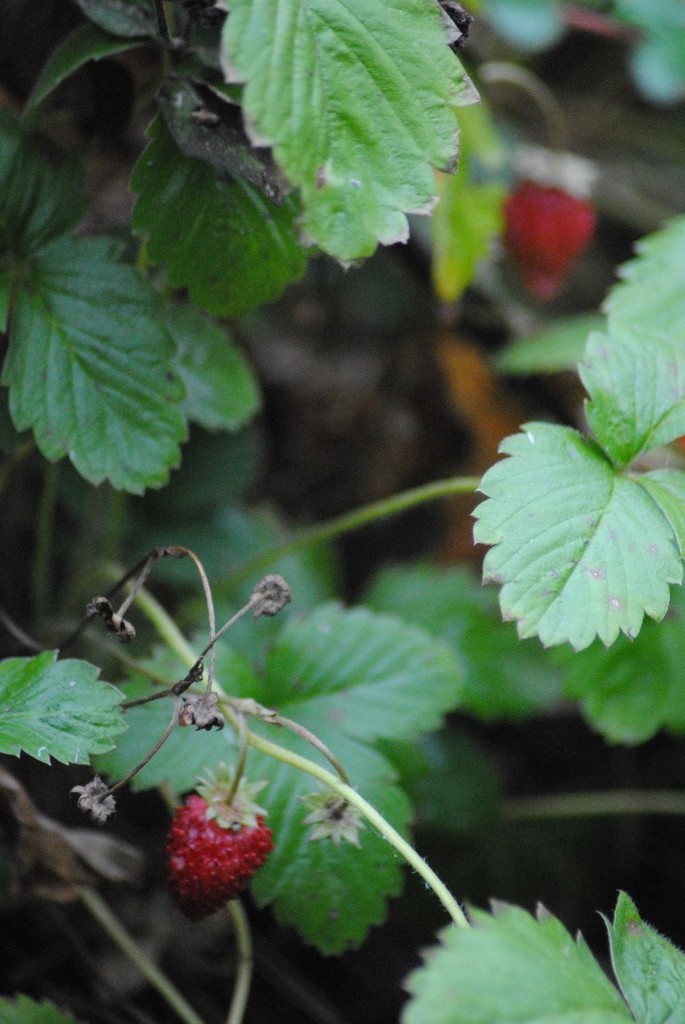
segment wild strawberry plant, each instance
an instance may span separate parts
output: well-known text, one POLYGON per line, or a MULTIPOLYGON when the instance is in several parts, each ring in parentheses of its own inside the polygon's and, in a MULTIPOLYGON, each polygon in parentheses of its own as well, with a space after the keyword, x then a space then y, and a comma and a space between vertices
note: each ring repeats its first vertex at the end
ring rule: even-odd
MULTIPOLYGON (((239 317, 274 299, 300 276, 314 247, 347 265, 409 235, 408 214, 429 212, 440 191, 435 231, 435 287, 443 299, 455 298, 469 281, 492 235, 516 212, 516 254, 539 297, 540 239, 550 259, 549 236, 514 192, 506 214, 503 184, 473 180, 465 173, 479 162, 495 169, 503 160, 487 110, 460 108, 478 98, 455 53, 470 19, 458 3, 430 0, 162 2, 162 0, 77 0, 85 18, 51 55, 20 115, 0 113, 0 321, 4 333, 2 441, 13 469, 34 445, 46 463, 37 555, 35 626, 53 631, 51 643, 35 644, 11 615, 2 615, 19 650, 0 664, 0 753, 93 768, 73 789, 81 809, 106 828, 121 791, 160 788, 175 807, 167 848, 169 885, 178 905, 193 920, 228 906, 241 956, 230 1011, 232 1024, 245 1014, 250 964, 246 918, 237 897, 248 887, 254 901, 326 955, 361 945, 405 883, 403 859, 433 892, 452 921, 423 965, 408 976, 406 1024, 679 1019, 685 1006, 685 959, 641 918, 623 892, 607 925, 615 985, 582 941, 540 907, 534 915, 507 903, 469 912, 410 843, 412 813, 444 826, 453 811, 454 780, 476 756, 439 733, 445 715, 457 709, 480 720, 524 718, 573 697, 592 726, 614 743, 643 741, 661 729, 683 731, 682 558, 685 544, 685 474, 669 445, 685 435, 685 220, 681 216, 639 244, 599 315, 576 326, 587 427, 527 422, 500 446, 504 456, 482 477, 440 480, 286 537, 271 516, 228 506, 219 476, 249 477, 249 453, 223 448, 231 474, 213 473, 212 515, 196 510, 191 493, 166 491, 183 535, 122 574, 103 559, 82 568, 85 618, 69 607, 68 624, 51 621, 52 600, 44 588, 53 466, 69 459, 65 489, 76 504, 88 484, 138 496, 167 482, 190 429, 234 433, 255 416, 261 402, 255 374, 218 317, 239 317), (80 227, 86 208, 77 161, 53 156, 40 130, 48 130, 54 91, 90 62, 142 49, 155 69, 155 100, 146 143, 131 173, 136 201, 125 240, 90 236, 80 227), (345 609, 322 544, 409 506, 478 489, 485 499, 476 508, 475 543, 486 545, 483 591, 467 572, 426 564, 383 568, 366 586, 362 604, 345 609), (173 595, 185 632, 144 587, 154 570, 173 595), (457 133, 463 113, 464 156, 458 177, 436 180, 435 172, 455 170, 457 133), (431 757, 453 765, 442 791, 431 757), (200 536, 214 586, 189 541, 200 536), (533 220, 533 251, 521 239, 533 220)), ((71 864, 61 881, 120 942, 180 1019, 195 1024, 201 1019, 120 928, 90 883, 94 880, 71 864)), ((76 833, 45 822, 17 783, 0 775, 21 844, 31 829, 72 844, 76 833)), ((0 1003, 0 1020, 65 1024, 65 1012, 22 996, 0 1003)), ((575 221, 570 238, 560 240, 553 287, 562 287, 571 249, 581 258, 575 221)), ((149 532, 142 515, 130 539, 144 549, 149 532)), ((496 804, 495 785, 483 787, 477 799, 496 804)))

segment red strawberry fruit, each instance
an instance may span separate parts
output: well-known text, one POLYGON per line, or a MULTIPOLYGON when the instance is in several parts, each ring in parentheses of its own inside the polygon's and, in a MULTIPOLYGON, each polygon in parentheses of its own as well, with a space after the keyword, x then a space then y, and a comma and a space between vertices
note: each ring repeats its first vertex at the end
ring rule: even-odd
POLYGON ((254 872, 262 866, 273 847, 272 834, 260 814, 255 817, 252 824, 242 823, 238 820, 227 822, 218 816, 208 817, 210 806, 203 797, 193 794, 176 811, 167 840, 167 874, 169 888, 179 909, 190 919, 198 920, 216 911, 246 888, 254 872))
POLYGON ((588 203, 559 188, 545 186, 532 181, 522 181, 505 202, 505 247, 513 260, 527 289, 541 302, 550 300, 561 290, 575 262, 589 242, 594 231, 596 219, 594 210, 588 203))

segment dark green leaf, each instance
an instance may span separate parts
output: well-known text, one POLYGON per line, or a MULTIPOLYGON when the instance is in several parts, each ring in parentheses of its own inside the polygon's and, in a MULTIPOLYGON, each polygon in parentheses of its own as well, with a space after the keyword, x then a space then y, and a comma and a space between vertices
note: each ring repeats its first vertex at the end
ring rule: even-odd
POLYGON ((164 307, 163 321, 177 345, 176 369, 185 386, 186 396, 181 406, 187 418, 196 422, 208 430, 236 430, 250 420, 259 409, 259 395, 257 383, 242 354, 225 330, 188 305, 170 304, 164 307))
POLYGON ((0 1024, 77 1024, 75 1018, 65 1013, 49 1002, 37 1002, 23 995, 19 995, 14 998, 0 998, 0 1024))
MULTIPOLYGON (((336 845, 331 839, 309 840, 310 827, 303 822, 309 811, 301 798, 317 792, 316 781, 273 760, 251 753, 249 763, 250 778, 271 780, 259 798, 269 813, 268 821, 275 834, 275 849, 253 880, 252 892, 259 905, 273 905, 276 916, 282 924, 294 926, 305 941, 313 944, 324 954, 337 954, 362 943, 372 925, 381 923, 386 915, 388 898, 399 894, 403 886, 402 864, 392 846, 369 826, 358 831, 359 848, 347 842, 336 845)), ((397 785, 393 768, 380 754, 333 729, 322 734, 345 765, 355 787, 399 830, 405 834, 410 815, 407 799, 397 785)), ((312 757, 311 749, 301 744, 289 743, 305 756, 312 757)))
POLYGON ((68 454, 78 471, 93 484, 108 478, 113 485, 139 494, 145 487, 161 485, 180 458, 179 443, 185 436, 185 423, 179 404, 183 396, 183 384, 172 374, 173 342, 160 322, 158 297, 134 270, 118 262, 116 248, 106 240, 59 240, 44 250, 31 267, 31 288, 18 293, 13 315, 10 345, 1 380, 10 387, 10 411, 17 429, 32 428, 40 450, 51 461, 68 454))
POLYGON ((97 679, 97 669, 88 663, 71 659, 57 662, 55 652, 44 652, 34 657, 12 658, 0 663, 0 751, 18 756, 22 751, 48 764, 51 757, 64 763, 87 764, 90 754, 112 749, 113 738, 125 728, 119 709, 122 694, 113 687, 97 679))
POLYGON ((318 733, 328 722, 359 740, 409 737, 436 727, 444 713, 459 704, 461 679, 458 664, 447 648, 421 630, 392 617, 376 615, 362 608, 345 611, 333 604, 318 609, 304 621, 289 623, 267 660, 264 682, 264 700, 318 733))
POLYGON ((317 0, 313 3, 302 0, 231 0, 231 12, 224 26, 223 59, 228 81, 245 81, 244 102, 248 130, 256 142, 272 145, 275 157, 290 181, 301 190, 304 208, 303 225, 308 236, 326 251, 345 261, 370 255, 379 241, 385 245, 408 238, 407 212, 428 212, 437 194, 433 169, 453 167, 456 157, 456 105, 476 98, 450 48, 438 5, 417 0, 317 0))
POLYGON ((81 174, 74 161, 65 161, 59 168, 51 165, 39 147, 23 133, 17 121, 5 111, 0 111, 0 249, 6 249, 16 257, 23 259, 35 253, 52 240, 65 233, 77 224, 86 208, 81 189, 81 174))
POLYGON ((636 1020, 643 1024, 664 1024, 685 1019, 685 957, 681 951, 649 925, 642 921, 634 904, 625 893, 619 893, 613 924, 607 922, 614 970, 622 992, 636 1020))
POLYGON ((187 287, 194 302, 216 315, 237 316, 276 298, 287 284, 301 275, 305 264, 305 256, 296 239, 293 224, 297 209, 290 198, 279 207, 268 201, 259 191, 242 179, 223 174, 205 162, 184 156, 175 145, 159 117, 149 129, 151 141, 134 169, 132 186, 139 194, 133 217, 134 229, 147 237, 150 257, 164 263, 171 285, 187 287))
POLYGON ((274 162, 269 150, 253 148, 245 131, 240 106, 233 100, 207 82, 194 82, 182 77, 168 78, 158 96, 158 101, 171 137, 183 155, 197 158, 246 181, 275 203, 281 203, 291 188, 274 162))
POLYGON ((581 938, 575 942, 559 921, 540 908, 537 919, 515 906, 497 905, 492 916, 477 910, 471 914, 473 927, 468 929, 451 928, 441 934, 441 947, 429 951, 423 966, 409 976, 407 986, 412 998, 403 1015, 403 1024, 533 1024, 625 1024, 633 1019, 616 990, 611 984, 581 938))
POLYGON ((486 474, 480 486, 489 499, 476 508, 475 541, 493 545, 484 561, 484 579, 503 584, 499 598, 504 618, 516 620, 520 637, 538 635, 545 646, 568 641, 576 650, 588 646, 597 635, 608 646, 621 632, 633 637, 640 631, 645 613, 658 620, 665 615, 669 601, 669 583, 680 583, 683 574, 672 528, 655 502, 636 481, 616 474, 604 455, 570 428, 546 424, 525 424, 523 433, 506 439, 500 448, 509 458, 496 463, 486 474))
POLYGON ((156 36, 158 32, 153 3, 149 0, 76 0, 82 11, 94 22, 102 28, 116 35, 130 37, 151 35, 156 36))
POLYGON ((92 60, 98 60, 140 45, 140 41, 123 39, 119 36, 113 36, 89 22, 76 28, 59 44, 43 67, 24 108, 24 116, 36 107, 67 78, 82 66, 92 60))
POLYGON ((672 602, 666 619, 658 625, 648 622, 634 642, 621 638, 608 650, 595 646, 570 658, 567 665, 565 690, 567 695, 581 700, 584 714, 592 726, 613 743, 631 744, 645 742, 662 729, 685 732, 685 670, 682 653, 685 642, 685 594, 682 587, 673 589, 672 602))
POLYGON ((418 826, 461 837, 485 833, 499 819, 501 799, 500 782, 491 756, 475 741, 451 728, 446 727, 441 731, 410 741, 388 741, 382 744, 382 750, 400 772, 400 780, 414 808, 418 826))
POLYGON ((551 658, 539 645, 519 640, 513 625, 501 623, 494 592, 484 589, 474 575, 466 571, 419 564, 384 568, 374 579, 363 600, 375 610, 392 613, 449 643, 458 658, 464 674, 460 706, 485 719, 503 717, 515 719, 538 712, 558 698, 560 690, 559 674, 551 658))

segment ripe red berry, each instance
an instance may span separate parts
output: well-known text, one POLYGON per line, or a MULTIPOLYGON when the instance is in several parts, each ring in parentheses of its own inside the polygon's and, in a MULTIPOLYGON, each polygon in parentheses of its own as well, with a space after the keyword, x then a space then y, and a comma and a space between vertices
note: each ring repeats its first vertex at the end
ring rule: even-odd
POLYGON ((524 283, 533 296, 542 302, 550 300, 561 290, 576 260, 588 244, 594 231, 596 219, 594 210, 588 203, 556 187, 547 187, 532 181, 522 181, 505 202, 505 245, 517 268, 524 283))
POLYGON ((201 797, 193 793, 176 811, 167 840, 167 874, 169 888, 179 909, 192 920, 198 920, 216 911, 246 888, 254 872, 262 866, 273 847, 272 834, 261 816, 257 816, 255 825, 235 823, 227 827, 207 818, 208 803, 201 797))

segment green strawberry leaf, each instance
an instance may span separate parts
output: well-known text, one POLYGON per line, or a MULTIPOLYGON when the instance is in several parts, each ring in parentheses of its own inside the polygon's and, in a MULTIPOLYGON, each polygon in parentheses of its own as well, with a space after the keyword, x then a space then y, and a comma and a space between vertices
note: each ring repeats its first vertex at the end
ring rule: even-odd
POLYGON ((575 370, 581 359, 590 333, 605 327, 606 319, 598 314, 581 314, 549 322, 531 337, 518 338, 499 352, 494 363, 501 373, 509 375, 525 375, 555 373, 568 370, 575 370))
POLYGON ((14 998, 6 998, 0 997, 0 1024, 77 1024, 75 1018, 47 1002, 37 1002, 23 995, 19 995, 14 998))
POLYGON ((682 569, 672 528, 654 500, 637 481, 618 475, 601 451, 570 428, 540 423, 525 424, 523 433, 506 439, 500 449, 510 457, 495 464, 484 476, 480 488, 488 497, 476 510, 475 540, 492 546, 484 560, 484 579, 502 584, 500 603, 504 619, 515 619, 520 637, 537 635, 545 646, 568 642, 577 650, 588 646, 597 635, 608 646, 622 632, 634 638, 640 630, 645 613, 655 619, 663 618, 669 603, 669 583, 681 583, 682 569))
POLYGON ((276 298, 287 284, 302 275, 306 258, 296 239, 293 226, 297 205, 288 197, 280 207, 266 199, 257 188, 240 178, 220 171, 206 162, 182 155, 159 116, 149 128, 150 143, 134 168, 131 187, 139 194, 133 214, 133 228, 148 239, 149 256, 165 265, 170 283, 176 287, 186 287, 194 303, 218 316, 238 316, 276 298))
POLYGON ((685 320, 685 290, 683 286, 683 262, 685 258, 685 215, 670 222, 664 229, 639 241, 636 246, 637 257, 620 267, 619 276, 623 280, 612 288, 604 304, 613 331, 627 327, 637 333, 647 330, 650 335, 673 336, 680 331, 685 320))
POLYGON ((155 36, 159 33, 154 13, 154 5, 147 0, 75 0, 85 15, 103 29, 116 35, 129 37, 138 36, 155 36))
POLYGON ((163 308, 163 321, 169 333, 177 343, 176 370, 185 386, 186 394, 181 407, 187 418, 210 430, 224 430, 235 431, 249 421, 259 410, 259 394, 256 380, 242 354, 225 330, 190 306, 170 303, 163 308))
POLYGON ((608 650, 596 645, 570 658, 566 667, 565 691, 568 696, 581 700, 583 713, 592 727, 613 743, 634 744, 645 742, 662 729, 685 732, 685 668, 681 657, 685 639, 685 594, 682 588, 675 588, 667 618, 658 625, 648 622, 633 642, 622 637, 608 650))
POLYGON ((91 23, 86 23, 79 26, 64 39, 53 52, 43 67, 23 110, 24 117, 42 103, 60 84, 81 67, 90 61, 96 61, 141 45, 141 40, 131 40, 112 35, 91 23))
POLYGON ((76 226, 86 208, 81 189, 81 173, 74 161, 68 160, 57 168, 50 164, 38 145, 23 133, 17 121, 5 111, 0 111, 0 250, 5 249, 20 260, 37 252, 48 243, 76 226))
POLYGON ((483 588, 472 573, 459 569, 443 569, 433 565, 384 567, 372 581, 364 596, 364 602, 376 611, 390 613, 415 624, 449 644, 458 658, 464 677, 459 706, 484 719, 503 718, 516 719, 536 713, 559 698, 560 690, 559 672, 548 654, 538 644, 521 642, 512 624, 502 624, 499 620, 496 594, 483 588))
POLYGON ((514 906, 497 905, 492 915, 476 910, 471 915, 473 927, 468 929, 451 928, 441 934, 441 946, 428 952, 424 965, 408 977, 406 985, 412 997, 403 1014, 402 1024, 511 1024, 522 1022, 529 1024, 625 1024, 633 1019, 616 989, 611 984, 581 938, 575 941, 557 919, 540 907, 537 918, 514 906))
POLYGON ((18 756, 22 751, 39 760, 49 764, 51 757, 63 763, 88 764, 89 755, 111 749, 114 739, 125 727, 119 708, 122 693, 112 686, 97 679, 97 669, 88 663, 71 659, 58 661, 56 652, 45 652, 33 657, 10 658, 0 663, 0 752, 18 756))
POLYGON ((623 891, 617 901, 613 924, 606 922, 609 935, 613 967, 622 992, 636 1020, 643 1024, 664 1024, 664 1022, 681 1020, 685 1014, 685 957, 681 951, 642 920, 634 904, 623 891))
MULTIPOLYGON (((642 453, 669 442, 685 434, 685 351, 678 336, 662 336, 653 327, 648 331, 640 326, 632 329, 622 324, 611 336, 592 334, 588 340, 580 369, 581 378, 591 399, 586 406, 587 419, 598 441, 617 466, 624 467, 642 453)), ((685 314, 680 326, 685 326, 685 314)), ((610 317, 609 327, 614 326, 610 317)))
MULTIPOLYGON (((387 898, 399 895, 403 886, 402 864, 393 847, 369 826, 358 830, 359 847, 345 841, 337 845, 330 839, 310 839, 311 829, 304 821, 309 812, 302 798, 321 791, 313 779, 253 752, 248 761, 250 778, 270 780, 259 799, 268 812, 268 824, 274 830, 275 849, 254 878, 250 889, 259 906, 273 905, 275 915, 281 924, 294 926, 305 941, 314 944, 324 955, 338 954, 362 944, 370 927, 383 921, 387 912, 387 898)), ((400 832, 406 833, 411 809, 406 797, 396 784, 396 775, 389 761, 371 748, 333 730, 325 739, 331 742, 357 788, 400 832)), ((305 756, 312 756, 304 745, 287 742, 305 756)))
POLYGON ((685 434, 685 354, 678 340, 685 327, 685 293, 682 269, 685 258, 685 216, 675 220, 662 231, 638 243, 636 259, 623 266, 619 272, 624 281, 612 289, 605 304, 608 336, 592 335, 581 366, 581 376, 591 398, 587 408, 588 420, 600 443, 618 466, 626 465, 640 454, 685 434))
POLYGON ((673 531, 681 556, 685 556, 685 472, 677 470, 662 469, 652 471, 642 474, 639 478, 639 483, 652 497, 668 520, 673 531))
POLYGON ((319 607, 304 621, 290 621, 267 660, 265 668, 263 701, 305 725, 317 734, 329 723, 358 740, 370 741, 379 738, 406 738, 437 727, 443 714, 459 704, 461 685, 459 666, 447 647, 417 628, 392 617, 375 615, 363 607, 345 611, 332 604, 319 607))
POLYGON ((81 475, 96 485, 108 478, 114 487, 140 493, 145 487, 161 485, 167 479, 169 468, 180 461, 179 443, 185 436, 185 422, 179 404, 183 396, 183 385, 171 372, 174 344, 159 320, 159 298, 135 270, 117 261, 118 247, 106 240, 79 240, 63 238, 43 250, 30 266, 30 288, 19 290, 13 310, 9 350, 3 369, 2 382, 10 388, 10 411, 17 430, 32 427, 38 448, 53 462, 67 454, 81 475))
POLYGON ((437 195, 433 168, 452 168, 456 159, 457 121, 454 106, 476 98, 451 50, 438 5, 417 0, 284 0, 234 0, 223 30, 222 59, 228 81, 245 81, 244 106, 248 131, 257 145, 272 145, 275 158, 292 184, 300 189, 304 208, 302 223, 307 236, 327 252, 344 261, 371 255, 377 243, 388 244, 408 238, 407 212, 428 212, 437 195))

